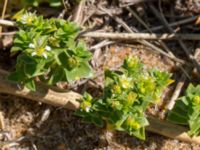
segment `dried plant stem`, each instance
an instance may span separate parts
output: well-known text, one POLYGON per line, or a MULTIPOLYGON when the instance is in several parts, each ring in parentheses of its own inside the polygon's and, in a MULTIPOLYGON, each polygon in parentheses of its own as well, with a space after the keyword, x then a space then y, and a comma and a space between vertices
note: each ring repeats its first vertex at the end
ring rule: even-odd
POLYGON ((154 0, 120 0, 120 7, 125 7, 138 4, 138 3, 151 2, 156 1, 154 0))
POLYGON ((0 25, 5 26, 15 26, 15 22, 7 20, 1 19, 0 20, 0 25))
MULTIPOLYGON (((200 17, 200 15, 196 15, 198 16, 193 16, 185 19, 170 23, 169 24, 170 27, 178 26, 181 25, 194 21, 199 17, 200 17)), ((159 25, 161 26, 153 27, 150 29, 153 31, 157 31, 162 29, 166 26, 163 25, 159 25)))
POLYGON ((183 86, 184 86, 184 85, 186 78, 185 74, 182 74, 181 78, 180 79, 177 84, 173 94, 167 106, 167 110, 171 110, 174 106, 176 101, 179 96, 183 86))
MULTIPOLYGON (((137 40, 137 42, 151 48, 152 49, 158 52, 158 53, 162 54, 167 57, 174 61, 178 62, 182 64, 184 63, 184 61, 175 57, 176 56, 171 56, 171 55, 165 52, 160 48, 154 45, 146 40, 137 40)), ((106 13, 111 17, 117 22, 122 25, 125 30, 130 33, 134 33, 133 31, 123 20, 116 16, 112 15, 112 13, 111 13, 106 9, 102 7, 100 7, 100 10, 106 13)), ((138 33, 139 32, 136 28, 135 31, 136 32, 138 33)))
POLYGON ((103 47, 116 43, 115 41, 104 40, 91 47, 90 48, 91 51, 102 48, 103 47))
MULTIPOLYGON (((146 21, 142 21, 144 20, 139 16, 137 14, 134 10, 129 7, 127 7, 127 10, 137 19, 139 23, 143 25, 147 30, 149 33, 153 33, 151 29, 149 27, 145 22, 146 21)), ((172 56, 175 57, 171 51, 168 47, 162 40, 158 40, 158 41, 163 48, 172 56)))
POLYGON ((15 35, 17 33, 14 31, 12 32, 4 32, 0 33, 0 36, 9 35, 15 35))
POLYGON ((114 33, 92 32, 87 32, 89 33, 85 33, 83 36, 95 38, 107 38, 115 40, 181 40, 200 40, 200 35, 198 34, 180 34, 172 33, 170 34, 166 33, 162 34, 148 33, 114 33))
MULTIPOLYGON (((181 47, 187 56, 191 61, 196 68, 200 75, 200 66, 197 61, 196 61, 194 57, 189 51, 187 47, 183 42, 182 40, 184 39, 177 39, 178 42, 181 47)), ((160 20, 169 32, 174 33, 173 29, 171 29, 173 28, 169 26, 169 24, 165 18, 161 15, 160 14, 158 10, 157 10, 153 4, 149 4, 150 9, 151 9, 154 14, 158 19, 159 20, 160 20)))
MULTIPOLYGON (((137 14, 134 10, 129 7, 126 7, 129 12, 137 19, 139 23, 143 25, 147 30, 149 33, 154 33, 152 31, 142 18, 139 16, 137 14)), ((172 55, 170 56, 175 58, 176 57, 168 47, 162 40, 158 40, 159 44, 167 51, 169 55, 172 55)), ((182 66, 178 65, 178 63, 175 64, 179 67, 181 67, 179 68, 183 71, 184 75, 185 73, 188 78, 189 78, 189 77, 185 70, 182 66)))
MULTIPOLYGON (((1 18, 4 19, 7 6, 8 0, 4 0, 4 4, 2 12, 1 18)), ((2 32, 2 26, 0 26, 0 35, 2 32)), ((0 36, 1 38, 1 34, 0 36)))
POLYGON ((79 25, 81 25, 83 20, 83 12, 85 4, 85 0, 81 0, 77 6, 75 10, 75 12, 73 17, 73 21, 79 25))

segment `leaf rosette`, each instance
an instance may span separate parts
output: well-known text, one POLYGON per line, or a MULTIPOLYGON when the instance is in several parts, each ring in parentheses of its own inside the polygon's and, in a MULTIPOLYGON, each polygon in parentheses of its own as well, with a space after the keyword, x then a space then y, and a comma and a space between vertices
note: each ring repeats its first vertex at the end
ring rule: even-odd
POLYGON ((71 83, 82 78, 90 78, 93 74, 91 66, 89 65, 89 61, 91 58, 91 53, 87 50, 86 46, 83 41, 77 42, 75 39, 79 32, 79 29, 75 23, 66 21, 61 19, 51 18, 53 19, 45 19, 41 16, 38 16, 34 13, 27 12, 22 10, 13 17, 16 19, 19 30, 16 34, 14 41, 14 44, 11 50, 13 52, 20 52, 20 53, 17 59, 17 63, 16 68, 14 72, 10 74, 9 79, 24 84, 28 88, 32 90, 36 90, 35 84, 35 80, 36 76, 40 81, 53 85, 61 81, 71 83))

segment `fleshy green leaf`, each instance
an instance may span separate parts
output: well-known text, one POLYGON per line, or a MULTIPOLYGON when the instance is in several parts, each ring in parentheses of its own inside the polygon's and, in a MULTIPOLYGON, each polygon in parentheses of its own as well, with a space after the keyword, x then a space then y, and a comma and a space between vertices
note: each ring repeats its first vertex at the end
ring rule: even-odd
POLYGON ((34 80, 29 80, 25 83, 25 87, 26 87, 31 90, 34 91, 36 91, 36 88, 34 80))
POLYGON ((190 84, 187 89, 184 96, 180 98, 176 102, 175 106, 174 107, 169 113, 167 119, 172 122, 178 124, 188 125, 190 129, 189 130, 188 132, 190 136, 197 135, 200 133, 200 86, 198 85, 195 87, 194 85, 190 84))

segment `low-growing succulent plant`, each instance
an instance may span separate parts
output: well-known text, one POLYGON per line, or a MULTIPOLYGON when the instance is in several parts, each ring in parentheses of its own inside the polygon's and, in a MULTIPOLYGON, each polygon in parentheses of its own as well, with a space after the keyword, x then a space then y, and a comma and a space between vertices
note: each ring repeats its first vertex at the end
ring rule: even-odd
POLYGON ((70 83, 77 80, 81 78, 88 78, 93 76, 91 65, 90 67, 89 62, 91 57, 91 53, 87 49, 83 41, 77 42, 74 40, 79 32, 79 29, 76 24, 60 19, 53 18, 51 19, 45 19, 41 16, 38 17, 35 13, 32 13, 22 10, 14 16, 16 20, 19 30, 16 34, 14 41, 14 45, 11 50, 11 52, 21 51, 18 57, 15 72, 10 74, 9 79, 24 84, 28 89, 35 90, 35 80, 36 76, 41 81, 52 85, 58 82, 63 81, 70 83))
POLYGON ((145 128, 148 124, 145 113, 146 109, 151 105, 158 102, 161 96, 163 90, 167 85, 171 83, 170 74, 166 72, 162 72, 154 69, 149 70, 145 69, 138 58, 132 56, 127 58, 126 58, 123 65, 119 71, 115 71, 105 70, 105 83, 104 92, 102 97, 98 99, 94 98, 86 92, 84 96, 80 108, 76 113, 79 116, 83 117, 83 121, 93 123, 101 127, 105 126, 109 130, 113 130, 126 131, 131 135, 135 136, 140 139, 145 139, 145 128))
POLYGON ((195 87, 194 85, 190 84, 185 92, 185 95, 179 98, 176 102, 174 107, 169 113, 167 119, 169 121, 177 124, 188 125, 189 125, 189 129, 188 134, 192 136, 194 135, 198 135, 200 132, 200 85, 198 85, 195 87))

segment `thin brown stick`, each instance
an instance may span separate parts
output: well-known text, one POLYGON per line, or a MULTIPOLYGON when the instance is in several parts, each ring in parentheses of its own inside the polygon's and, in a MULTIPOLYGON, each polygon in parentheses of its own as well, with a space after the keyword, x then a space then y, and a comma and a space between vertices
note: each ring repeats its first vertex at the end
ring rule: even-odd
MULTIPOLYGON (((177 39, 178 42, 181 47, 185 53, 186 55, 191 61, 196 68, 200 75, 200 67, 199 63, 195 60, 194 56, 191 54, 190 53, 187 47, 183 42, 182 40, 184 39, 177 39)), ((154 14, 163 24, 169 32, 174 33, 174 32, 172 28, 173 27, 170 27, 166 19, 161 15, 160 14, 158 10, 157 10, 153 4, 149 4, 150 9, 151 9, 154 14)))
MULTIPOLYGON (((4 6, 3 7, 1 19, 4 19, 7 6, 8 0, 4 0, 4 6)), ((2 32, 2 26, 0 26, 0 35, 2 32)), ((1 38, 1 34, 0 36, 1 38)))
MULTIPOLYGON (((138 21, 140 23, 146 28, 149 33, 153 33, 151 29, 149 27, 145 22, 146 21, 141 20, 143 19, 139 17, 141 16, 138 16, 136 12, 132 9, 130 7, 126 7, 127 9, 138 21)), ((168 47, 162 40, 158 40, 159 44, 167 51, 169 55, 172 55, 170 56, 175 58, 176 57, 168 47)), ((177 63, 176 62, 176 66, 181 67, 179 68, 183 71, 184 75, 185 73, 187 77, 190 78, 184 68, 177 63)))
POLYGON ((75 14, 74 12, 75 15, 73 17, 73 21, 79 25, 81 25, 83 20, 83 11, 85 4, 85 0, 81 0, 77 6, 75 10, 75 14))
POLYGON ((97 32, 93 31, 95 32, 88 32, 83 35, 83 36, 87 37, 98 38, 106 38, 116 40, 180 40, 200 40, 200 34, 178 34, 174 33, 170 34, 166 33, 162 34, 148 33, 119 33, 97 32))
MULTIPOLYGON (((141 37, 141 33, 110 33, 94 32, 88 32, 84 34, 81 36, 88 37, 97 38, 101 38, 105 39, 106 38, 114 40, 126 40, 128 41, 133 40, 131 41, 136 40, 138 43, 138 39, 142 39, 139 37, 141 37)), ((163 51, 159 48, 148 42, 144 40, 141 40, 143 41, 139 41, 144 45, 148 47, 151 47, 152 49, 157 51, 165 56, 166 56, 171 59, 182 64, 186 63, 182 60, 170 55, 167 53, 163 51)), ((150 35, 149 33, 148 35, 150 35)))
MULTIPOLYGON (((193 16, 185 19, 170 23, 169 24, 170 27, 178 26, 189 23, 190 22, 195 21, 199 16, 200 18, 200 15, 196 15, 198 16, 193 16)), ((162 29, 166 26, 163 25, 161 25, 159 26, 150 28, 152 32, 153 31, 157 31, 162 29)))
POLYGON ((91 51, 102 48, 103 47, 116 43, 115 41, 104 40, 95 45, 90 47, 90 49, 91 51))
POLYGON ((152 33, 152 31, 147 25, 137 14, 134 10, 129 7, 126 7, 126 8, 137 20, 137 21, 145 27, 149 33, 152 33))
POLYGON ((17 33, 14 31, 12 32, 4 32, 0 33, 0 36, 11 35, 15 35, 17 33))
MULTIPOLYGON (((148 31, 149 33, 153 33, 146 23, 144 22, 146 21, 141 20, 143 19, 139 17, 141 16, 138 16, 136 12, 132 9, 129 7, 127 7, 127 10, 137 19, 139 23, 143 25, 148 31)), ((168 47, 167 46, 162 40, 158 40, 158 41, 163 48, 172 56, 175 57, 168 47)))
POLYGON ((125 7, 138 4, 138 3, 147 2, 152 2, 156 0, 120 0, 120 7, 125 7))
MULTIPOLYGON (((172 56, 165 52, 163 50, 156 46, 146 40, 137 40, 137 42, 151 48, 152 49, 161 54, 162 54, 167 57, 174 61, 178 62, 182 64, 184 63, 184 61, 172 56)), ((107 9, 100 7, 100 9, 104 12, 105 12, 117 22, 122 25, 125 30, 130 33, 134 33, 133 31, 123 20, 116 16, 113 16, 107 9)), ((136 32, 138 32, 137 28, 136 30, 135 28, 136 32)))
POLYGON ((1 18, 4 19, 7 6, 8 2, 8 0, 4 0, 4 4, 2 12, 2 14, 1 18))
MULTIPOLYGON (((0 93, 5 93, 18 96, 40 102, 49 104, 55 106, 61 107, 69 109, 74 110, 78 109, 80 105, 77 99, 79 99, 82 97, 80 94, 70 91, 72 92, 63 92, 63 93, 55 91, 48 89, 48 87, 40 84, 37 85, 38 88, 36 92, 30 92, 29 90, 25 89, 20 90, 17 86, 17 85, 7 80, 6 79, 6 78, 8 74, 6 71, 0 69, 0 93)), ((157 119, 156 118, 148 117, 150 124, 147 128, 147 131, 153 132, 167 137, 180 140, 185 142, 194 143, 200 144, 200 137, 192 137, 192 138, 186 133, 187 129, 181 126, 172 124, 168 122, 157 119)))
POLYGON ((167 106, 167 110, 171 110, 174 106, 176 101, 179 96, 183 86, 184 86, 186 78, 185 74, 182 74, 181 78, 180 79, 177 84, 173 94, 167 106))
POLYGON ((67 7, 65 3, 65 0, 62 0, 63 5, 65 10, 67 11, 67 7))

